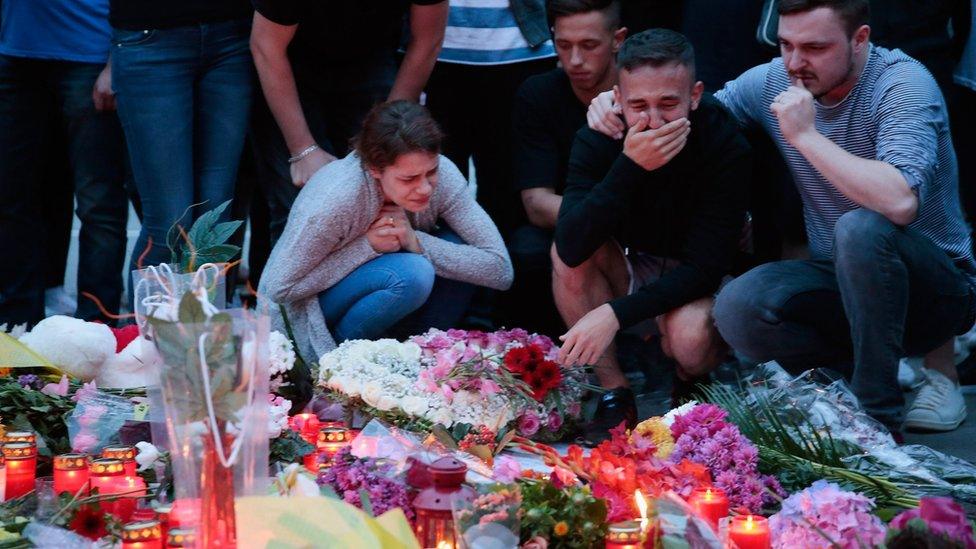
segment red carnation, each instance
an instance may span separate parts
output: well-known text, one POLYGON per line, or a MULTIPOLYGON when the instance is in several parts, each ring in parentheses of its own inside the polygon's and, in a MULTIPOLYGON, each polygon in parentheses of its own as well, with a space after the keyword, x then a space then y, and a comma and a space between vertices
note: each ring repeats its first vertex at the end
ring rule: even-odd
POLYGON ((526 370, 526 366, 534 362, 529 349, 524 347, 517 347, 510 350, 505 354, 504 363, 507 369, 513 373, 518 374, 524 373, 526 370))
POLYGON ((97 504, 93 505, 84 505, 79 507, 68 526, 71 530, 80 535, 93 540, 97 540, 108 535, 105 515, 97 504))

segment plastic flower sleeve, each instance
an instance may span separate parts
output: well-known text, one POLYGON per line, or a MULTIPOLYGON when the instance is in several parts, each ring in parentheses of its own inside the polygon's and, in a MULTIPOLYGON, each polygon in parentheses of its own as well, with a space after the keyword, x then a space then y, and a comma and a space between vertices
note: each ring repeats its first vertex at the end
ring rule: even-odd
POLYGON ((73 451, 89 454, 97 454, 103 447, 120 442, 119 433, 126 421, 134 419, 134 406, 129 399, 85 388, 78 390, 80 397, 67 422, 69 437, 73 451))
POLYGON ((461 549, 506 549, 519 546, 520 526, 519 513, 521 502, 521 496, 517 485, 496 484, 479 487, 477 495, 472 502, 464 498, 454 498, 451 504, 458 544, 461 549))
POLYGON ((206 295, 206 301, 215 309, 222 309, 226 306, 225 275, 223 268, 215 264, 204 264, 193 273, 180 273, 178 265, 162 264, 132 271, 134 313, 141 334, 145 336, 146 318, 152 316, 175 319, 178 304, 182 296, 188 291, 206 295))
POLYGON ((176 320, 151 316, 147 320, 152 341, 161 356, 160 391, 151 391, 149 395, 157 400, 150 405, 164 411, 168 448, 171 454, 177 506, 201 509, 192 518, 199 519, 197 537, 206 547, 221 547, 234 541, 234 496, 266 493, 268 479, 267 403, 268 317, 247 310, 211 311, 190 291, 179 300, 176 320))
POLYGON ((657 514, 657 521, 655 525, 660 534, 662 547, 666 549, 693 547, 701 549, 722 549, 723 545, 717 533, 703 520, 694 513, 689 505, 679 496, 670 491, 664 493, 661 497, 655 500, 655 510, 657 514))
POLYGON ((794 377, 789 376, 775 362, 760 365, 750 381, 746 403, 754 407, 759 399, 763 399, 785 424, 812 426, 824 439, 828 436, 846 455, 842 460, 848 469, 861 473, 886 478, 916 495, 948 495, 976 504, 976 466, 924 446, 898 446, 884 426, 866 413, 847 383, 827 370, 811 370, 794 377))

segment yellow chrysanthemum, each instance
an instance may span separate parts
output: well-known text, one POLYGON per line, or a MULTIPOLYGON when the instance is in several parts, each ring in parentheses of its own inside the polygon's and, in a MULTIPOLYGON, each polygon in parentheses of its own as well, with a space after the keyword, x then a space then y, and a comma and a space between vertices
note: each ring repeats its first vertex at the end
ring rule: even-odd
POLYGON ((674 447, 674 440, 671 434, 670 427, 667 426, 660 417, 653 417, 642 422, 636 426, 635 432, 641 436, 649 438, 654 444, 656 448, 655 456, 662 459, 666 459, 671 453, 674 447))

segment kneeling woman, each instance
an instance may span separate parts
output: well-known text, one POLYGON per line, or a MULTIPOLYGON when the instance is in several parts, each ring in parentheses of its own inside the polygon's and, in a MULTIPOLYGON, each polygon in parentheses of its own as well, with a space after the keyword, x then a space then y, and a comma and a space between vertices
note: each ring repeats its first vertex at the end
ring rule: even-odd
POLYGON ((259 295, 274 302, 270 307, 276 330, 282 327, 278 304, 285 309, 299 347, 306 359, 320 356, 345 340, 404 336, 423 332, 432 327, 450 328, 460 320, 477 285, 504 290, 512 284, 513 269, 502 239, 491 219, 476 202, 463 176, 452 162, 439 154, 442 132, 424 107, 403 100, 376 105, 366 118, 360 134, 354 139, 354 152, 321 168, 309 181, 294 203, 284 233, 275 246, 261 280, 259 295))

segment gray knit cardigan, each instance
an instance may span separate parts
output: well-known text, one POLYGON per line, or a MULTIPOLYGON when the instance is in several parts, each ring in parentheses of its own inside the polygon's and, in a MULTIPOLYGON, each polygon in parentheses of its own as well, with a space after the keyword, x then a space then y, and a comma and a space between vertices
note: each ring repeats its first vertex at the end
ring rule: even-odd
MULTIPOLYGON (((284 332, 284 326, 278 304, 284 305, 299 350, 306 360, 316 360, 323 354, 335 348, 336 344, 324 319, 317 296, 340 281, 358 267, 380 255, 371 246, 366 237, 366 230, 376 218, 383 203, 383 196, 378 183, 364 170, 358 157, 354 153, 332 162, 314 174, 299 194, 292 208, 282 236, 275 245, 262 276, 258 291, 260 305, 267 305, 272 319, 272 328, 284 332)), ((464 177, 451 161, 440 156, 439 177, 428 208, 417 214, 408 212, 407 216, 419 239, 424 255, 433 265, 437 276, 501 290, 509 288, 513 279, 513 268, 503 240, 491 219, 475 200, 464 177), (428 234, 440 220, 445 223, 467 244, 455 244, 428 234)))

